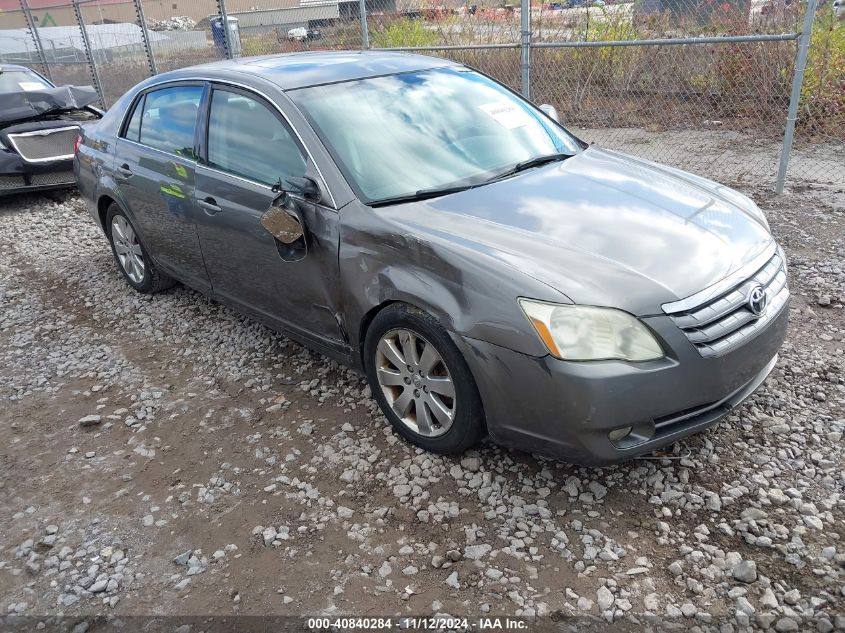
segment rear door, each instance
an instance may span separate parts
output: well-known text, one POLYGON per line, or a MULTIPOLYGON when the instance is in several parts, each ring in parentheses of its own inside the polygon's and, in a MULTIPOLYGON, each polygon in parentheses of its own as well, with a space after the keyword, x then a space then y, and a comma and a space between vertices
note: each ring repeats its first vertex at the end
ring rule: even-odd
POLYGON ((140 95, 118 141, 114 170, 122 197, 137 226, 144 244, 151 256, 169 273, 190 285, 206 292, 210 290, 210 284, 203 260, 195 223, 196 208, 194 201, 196 162, 195 140, 198 114, 206 89, 205 83, 187 82, 148 91, 140 95))
POLYGON ((274 106, 255 93, 226 85, 214 85, 208 102, 206 136, 202 141, 202 156, 196 172, 197 224, 204 257, 216 296, 237 304, 256 315, 309 338, 312 342, 340 349, 344 346, 337 313, 338 213, 329 207, 299 201, 298 207, 303 217, 307 254, 294 262, 284 257, 276 239, 261 225, 261 219, 276 197, 273 186, 309 172, 307 154, 285 119, 274 106))

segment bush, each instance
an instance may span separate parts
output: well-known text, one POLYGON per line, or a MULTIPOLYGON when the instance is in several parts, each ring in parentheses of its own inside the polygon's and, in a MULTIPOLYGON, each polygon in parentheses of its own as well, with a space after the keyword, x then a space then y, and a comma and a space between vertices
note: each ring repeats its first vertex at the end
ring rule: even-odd
POLYGON ((712 92, 714 104, 717 108, 714 117, 741 117, 746 121, 770 122, 779 129, 788 105, 795 48, 793 44, 747 42, 740 44, 719 44, 712 47, 715 58, 715 71, 716 83, 712 92))
POLYGON ((825 7, 816 17, 813 28, 807 66, 805 72, 799 105, 798 120, 799 129, 810 134, 829 134, 841 140, 845 140, 845 21, 838 21, 830 7, 825 7))
POLYGON ((410 47, 431 46, 438 44, 440 39, 437 32, 426 27, 426 22, 421 19, 414 19, 404 18, 385 23, 380 25, 376 25, 372 38, 372 46, 376 48, 410 47))
POLYGON ((265 55, 279 51, 279 43, 275 32, 256 36, 247 36, 241 37, 241 51, 243 56, 248 56, 265 55))

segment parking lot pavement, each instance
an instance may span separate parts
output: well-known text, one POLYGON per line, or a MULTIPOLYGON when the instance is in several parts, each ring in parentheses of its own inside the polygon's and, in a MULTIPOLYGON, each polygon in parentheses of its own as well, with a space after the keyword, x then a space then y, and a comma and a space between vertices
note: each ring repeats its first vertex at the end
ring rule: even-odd
POLYGON ((763 388, 723 423, 656 456, 604 469, 580 468, 486 445, 461 457, 443 458, 418 451, 398 438, 379 414, 362 377, 181 286, 153 298, 136 294, 121 280, 102 236, 75 197, 26 197, 0 202, 0 553, 0 613, 65 614, 497 614, 615 618, 647 613, 708 631, 773 627, 778 631, 845 629, 845 352, 845 209, 842 196, 804 191, 780 198, 749 190, 758 197, 787 253, 793 298, 790 331, 779 364, 763 388))

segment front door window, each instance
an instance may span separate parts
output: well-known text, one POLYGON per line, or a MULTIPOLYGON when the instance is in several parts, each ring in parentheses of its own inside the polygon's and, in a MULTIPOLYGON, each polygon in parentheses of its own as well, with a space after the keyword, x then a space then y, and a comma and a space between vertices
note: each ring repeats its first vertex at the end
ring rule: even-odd
POLYGON ((212 95, 208 127, 208 163, 210 167, 266 185, 272 186, 293 176, 305 175, 305 159, 292 135, 280 119, 263 104, 244 94, 215 89, 212 95))

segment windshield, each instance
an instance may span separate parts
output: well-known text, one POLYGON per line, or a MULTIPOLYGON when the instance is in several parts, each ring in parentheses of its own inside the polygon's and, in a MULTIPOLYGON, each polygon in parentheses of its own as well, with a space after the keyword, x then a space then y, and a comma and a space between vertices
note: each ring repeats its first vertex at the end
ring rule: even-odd
POLYGON ((0 71, 0 92, 7 93, 24 92, 43 89, 53 87, 35 73, 21 70, 8 70, 6 71, 0 71))
POLYGON ((419 191, 482 183, 522 162, 550 154, 576 154, 581 148, 579 142, 543 113, 491 79, 470 70, 449 68, 411 72, 299 89, 288 93, 303 111, 362 200, 369 204, 388 198, 411 196, 419 191))

